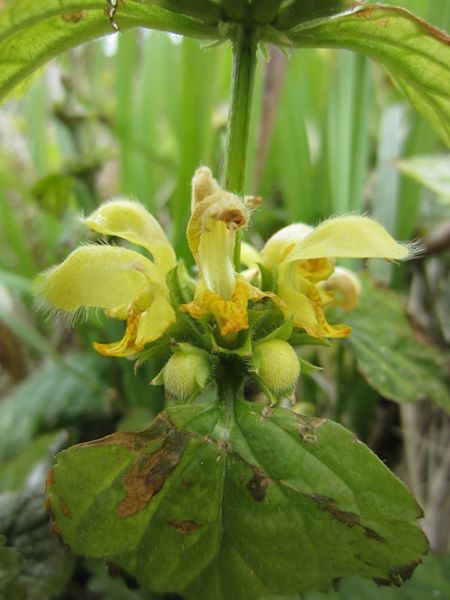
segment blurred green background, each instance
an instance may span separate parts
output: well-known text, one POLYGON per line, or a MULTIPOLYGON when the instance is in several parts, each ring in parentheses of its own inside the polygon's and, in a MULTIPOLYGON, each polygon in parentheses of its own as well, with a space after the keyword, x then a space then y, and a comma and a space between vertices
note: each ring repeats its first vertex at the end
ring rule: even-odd
MULTIPOLYGON (((20 98, 12 98, 0 111, 0 535, 0 597, 118 599, 153 597, 127 589, 120 578, 109 579, 102 566, 67 555, 50 531, 42 503, 43 483, 54 452, 72 443, 98 437, 118 429, 141 430, 164 404, 162 390, 148 385, 159 364, 150 362, 135 374, 131 362, 96 356, 91 343, 121 338, 121 325, 94 314, 70 330, 62 322, 44 318, 33 304, 30 286, 37 273, 60 261, 81 242, 91 239, 76 217, 91 211, 103 200, 122 195, 139 199, 160 219, 180 255, 192 266, 184 233, 190 209, 190 181, 196 167, 206 163, 221 178, 231 71, 230 46, 207 47, 180 37, 140 30, 111 36, 73 50, 38 73, 20 98)), ((422 259, 401 266, 378 262, 350 263, 393 289, 390 307, 407 305, 409 318, 400 324, 384 310, 384 292, 366 296, 355 319, 369 324, 377 347, 401 338, 395 391, 371 374, 370 361, 355 340, 308 353, 307 358, 322 365, 323 371, 301 381, 296 409, 338 419, 366 441, 412 488, 425 510, 425 526, 435 551, 406 586, 398 590, 380 590, 361 580, 346 581, 332 599, 450 599, 448 551, 450 467, 447 448, 450 431, 447 394, 450 286, 449 282, 450 158, 432 130, 410 107, 381 70, 362 56, 342 51, 306 50, 284 55, 269 47, 259 55, 245 192, 263 196, 264 203, 255 215, 247 237, 258 247, 278 228, 297 220, 313 224, 330 215, 352 212, 373 214, 396 238, 422 240, 422 259), (409 377, 420 379, 420 395, 406 386, 409 377), (380 327, 370 319, 376 313, 380 327)), ((450 1, 405 0, 396 2, 442 28, 450 31, 450 1)))

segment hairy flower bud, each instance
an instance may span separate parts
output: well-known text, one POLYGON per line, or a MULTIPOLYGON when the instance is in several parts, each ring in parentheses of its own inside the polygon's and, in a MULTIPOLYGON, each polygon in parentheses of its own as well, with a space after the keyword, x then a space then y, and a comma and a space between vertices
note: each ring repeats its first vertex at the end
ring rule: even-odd
POLYGON ((352 271, 343 267, 336 267, 333 273, 322 285, 325 290, 337 293, 337 297, 333 303, 346 310, 352 310, 357 305, 361 292, 361 284, 356 274, 352 271))
POLYGON ((271 392, 279 397, 289 395, 293 392, 300 373, 300 366, 298 358, 294 350, 290 344, 283 340, 275 339, 259 343, 254 350, 253 363, 258 376, 271 392))
POLYGON ((204 388, 208 381, 210 376, 210 366, 206 357, 200 352, 193 350, 192 352, 183 350, 177 350, 171 357, 164 367, 160 375, 154 381, 154 383, 163 383, 168 396, 181 401, 187 401, 197 394, 204 388))

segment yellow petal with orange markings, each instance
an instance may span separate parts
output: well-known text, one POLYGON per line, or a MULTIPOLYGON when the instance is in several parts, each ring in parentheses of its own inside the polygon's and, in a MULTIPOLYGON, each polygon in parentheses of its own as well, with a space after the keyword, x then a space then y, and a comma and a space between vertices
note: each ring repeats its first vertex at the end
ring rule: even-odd
POLYGON ((235 289, 230 300, 225 300, 220 296, 210 291, 202 280, 198 283, 194 299, 190 304, 180 305, 180 310, 189 314, 194 318, 199 318, 209 315, 213 315, 217 321, 221 335, 225 336, 231 333, 235 333, 248 328, 248 314, 247 305, 249 300, 256 301, 263 297, 267 296, 267 294, 252 286, 242 277, 238 275, 235 289))
POLYGON ((330 337, 344 337, 350 334, 351 329, 344 325, 331 325, 327 322, 323 310, 323 306, 333 301, 333 295, 325 289, 319 288, 306 278, 301 276, 301 272, 298 268, 299 262, 311 262, 309 261, 300 261, 293 263, 283 263, 278 270, 277 293, 282 302, 276 302, 287 318, 292 318, 295 326, 300 328, 304 328, 309 335, 319 338, 330 337))
POLYGON ((246 226, 248 222, 249 212, 240 198, 233 194, 221 191, 205 198, 197 204, 188 223, 187 234, 190 249, 199 267, 202 276, 209 290, 227 300, 231 298, 235 286, 236 280, 233 261, 236 230, 246 226))
POLYGON ((143 205, 138 202, 125 199, 118 199, 103 204, 87 218, 83 219, 83 223, 95 232, 118 237, 146 248, 152 255, 156 264, 164 274, 176 266, 176 257, 174 251, 158 221, 151 215, 143 205))
POLYGON ((323 303, 319 292, 313 284, 309 284, 305 294, 296 290, 289 286, 279 286, 279 295, 283 302, 278 304, 281 309, 287 318, 292 318, 295 327, 302 328, 312 337, 321 338, 338 338, 348 336, 351 332, 351 328, 343 324, 332 325, 328 323, 322 308, 323 303))
POLYGON ((35 285, 36 294, 40 297, 44 304, 50 304, 57 308, 66 311, 75 311, 82 307, 97 307, 107 309, 111 309, 129 304, 146 291, 149 285, 160 285, 160 273, 151 261, 138 253, 124 248, 105 245, 88 245, 79 248, 72 252, 64 262, 48 271, 38 278, 35 285))
POLYGON ((131 356, 137 352, 135 343, 140 315, 135 314, 128 319, 127 326, 123 338, 117 342, 105 344, 97 343, 94 342, 93 346, 98 353, 105 356, 124 357, 131 356))
POLYGON ((397 260, 407 259, 409 251, 407 247, 395 241, 381 224, 367 217, 351 216, 336 217, 325 221, 316 227, 307 235, 301 238, 290 251, 285 260, 290 261, 327 257, 372 258, 381 258, 397 260))

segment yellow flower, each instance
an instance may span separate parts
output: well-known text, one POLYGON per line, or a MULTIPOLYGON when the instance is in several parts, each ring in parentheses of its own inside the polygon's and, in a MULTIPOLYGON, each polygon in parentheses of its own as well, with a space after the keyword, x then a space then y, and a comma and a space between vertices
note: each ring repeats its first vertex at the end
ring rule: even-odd
POLYGON ((394 240, 382 226, 369 218, 360 216, 344 216, 330 219, 313 228, 301 223, 288 226, 279 231, 270 238, 261 252, 261 261, 264 266, 273 270, 276 280, 277 303, 287 318, 292 318, 295 326, 304 329, 310 335, 318 338, 347 336, 351 331, 350 327, 341 324, 332 325, 327 322, 322 308, 326 305, 332 303, 334 298, 332 290, 337 289, 346 295, 347 306, 353 304, 358 294, 357 283, 351 281, 350 276, 344 281, 333 276, 334 266, 334 258, 341 257, 364 258, 382 258, 400 260, 407 258, 408 248, 394 240))
POLYGON ((116 200, 104 204, 82 222, 92 230, 102 234, 116 236, 143 247, 152 254, 152 260, 135 251, 122 247, 106 245, 90 245, 82 246, 73 251, 64 262, 41 275, 36 284, 36 291, 44 306, 75 314, 81 309, 91 307, 102 308, 109 317, 128 321, 123 339, 113 344, 93 344, 99 353, 114 356, 128 356, 142 350, 146 344, 160 338, 175 321, 175 312, 170 304, 169 291, 165 281, 166 273, 176 265, 175 254, 161 227, 151 214, 140 203, 127 200, 116 200))
POLYGON ((251 203, 247 203, 236 195, 222 190, 213 178, 210 169, 203 167, 196 171, 192 184, 192 212, 187 229, 187 234, 189 245, 200 271, 200 279, 197 285, 193 302, 181 306, 181 310, 188 313, 194 318, 212 315, 216 318, 221 335, 225 336, 248 328, 248 316, 247 305, 249 300, 255 301, 264 296, 262 292, 249 284, 247 280, 236 272, 234 266, 234 255, 237 231, 247 226, 249 219, 249 207, 251 203))

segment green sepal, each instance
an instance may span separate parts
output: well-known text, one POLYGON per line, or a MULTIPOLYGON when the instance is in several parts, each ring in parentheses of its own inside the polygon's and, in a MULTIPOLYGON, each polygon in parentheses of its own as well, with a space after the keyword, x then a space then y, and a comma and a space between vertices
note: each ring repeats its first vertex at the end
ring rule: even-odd
POLYGON ((176 267, 169 272, 166 277, 166 282, 169 289, 172 304, 176 310, 176 323, 168 333, 171 338, 191 342, 195 345, 207 348, 211 347, 207 342, 209 335, 208 319, 194 319, 189 315, 179 310, 180 305, 189 303, 193 300, 195 291, 195 282, 190 276, 183 260, 179 260, 176 267))
POLYGON ((314 345, 327 347, 331 345, 330 340, 323 338, 315 338, 303 332, 298 330, 294 330, 294 331, 288 340, 293 346, 314 345))
POLYGON ((265 291, 276 292, 276 285, 277 277, 274 268, 268 267, 260 263, 258 266, 260 270, 261 274, 261 289, 265 291))
POLYGON ((169 289, 171 300, 173 305, 178 306, 182 304, 188 304, 193 300, 195 291, 195 281, 190 276, 184 262, 181 258, 177 263, 176 267, 169 271, 166 277, 166 282, 169 289))
POLYGON ((135 372, 146 362, 153 359, 158 358, 162 358, 166 356, 169 358, 170 354, 170 345, 169 341, 165 341, 161 342, 157 342, 152 345, 148 347, 138 355, 134 365, 135 372))
POLYGON ((301 370, 301 375, 309 375, 311 374, 322 370, 322 367, 315 365, 312 363, 308 361, 303 358, 299 357, 299 361, 301 370))
POLYGON ((336 579, 356 574, 397 585, 409 577, 428 545, 416 522, 422 512, 407 489, 364 444, 357 441, 352 433, 332 421, 303 416, 281 408, 271 410, 252 403, 235 401, 233 419, 225 418, 221 404, 183 405, 163 411, 146 431, 136 434, 119 433, 60 452, 48 482, 48 506, 64 542, 75 552, 110 561, 129 572, 144 587, 160 593, 178 593, 188 600, 256 600, 267 594, 291 594, 328 589, 336 579))
POLYGON ((258 342, 264 342, 272 340, 277 339, 288 341, 292 335, 293 329, 293 323, 291 319, 286 321, 281 325, 270 333, 265 336, 258 339, 258 342))
POLYGON ((248 376, 252 379, 254 383, 257 387, 266 397, 269 402, 269 405, 272 407, 277 406, 279 399, 276 394, 273 393, 270 389, 264 382, 258 374, 257 368, 248 368, 247 371, 248 376))
POLYGON ((232 355, 236 355, 244 359, 250 358, 252 354, 253 336, 254 329, 263 318, 265 311, 261 311, 249 309, 248 312, 248 319, 249 327, 241 331, 237 334, 236 342, 230 347, 221 344, 220 339, 217 339, 211 331, 210 336, 212 346, 212 352, 216 354, 232 355))

